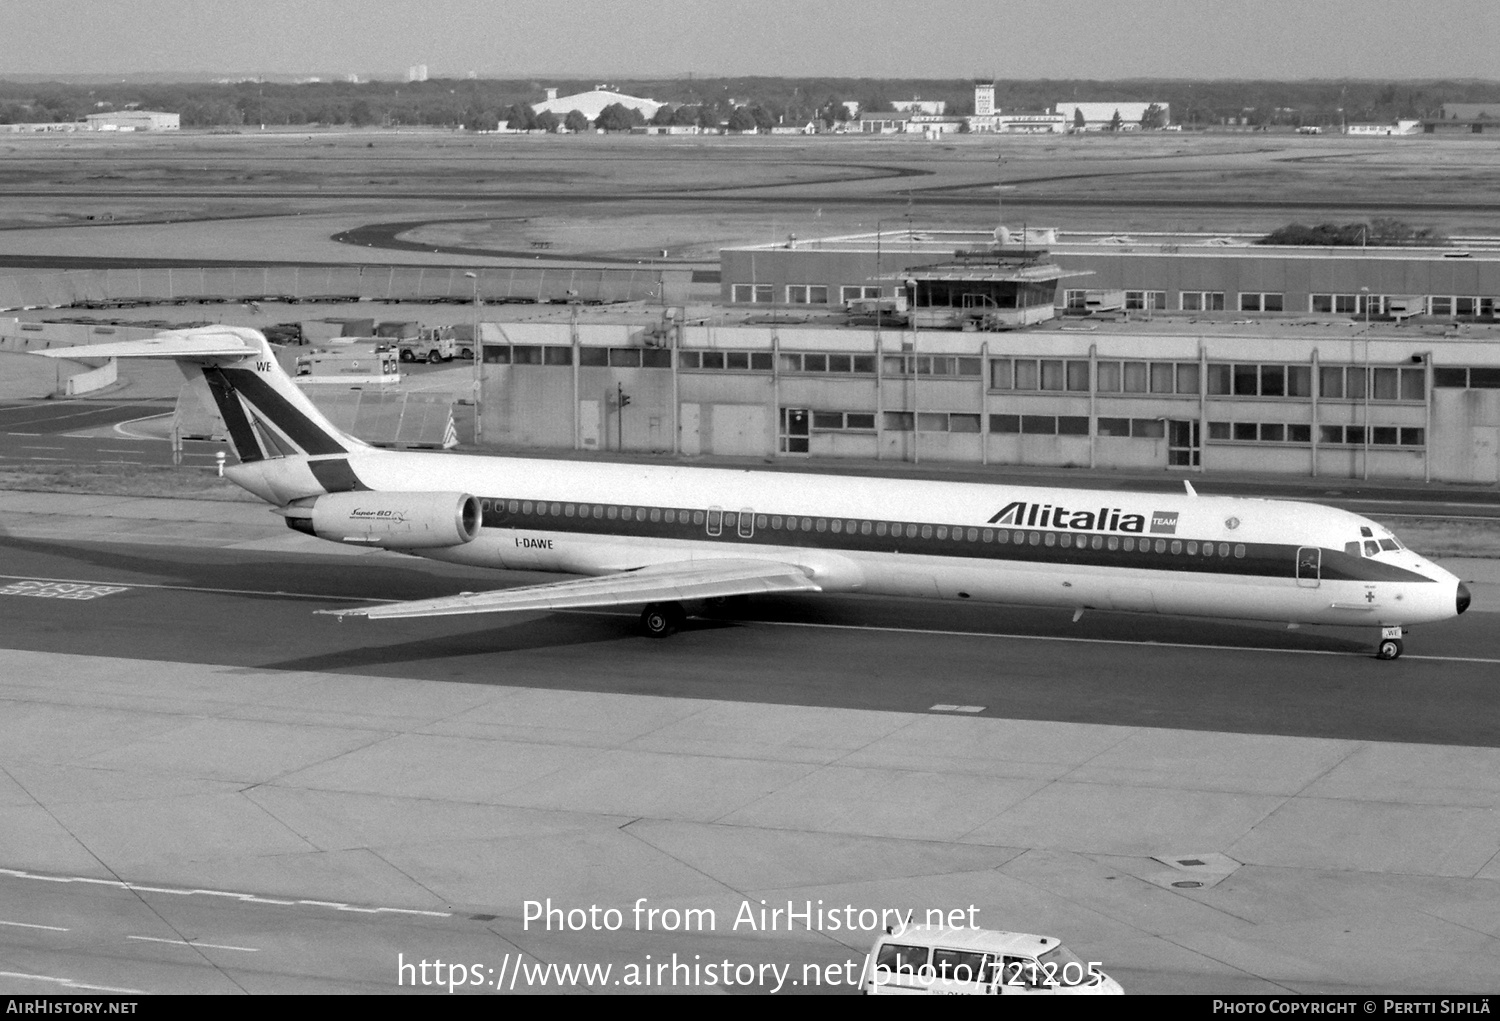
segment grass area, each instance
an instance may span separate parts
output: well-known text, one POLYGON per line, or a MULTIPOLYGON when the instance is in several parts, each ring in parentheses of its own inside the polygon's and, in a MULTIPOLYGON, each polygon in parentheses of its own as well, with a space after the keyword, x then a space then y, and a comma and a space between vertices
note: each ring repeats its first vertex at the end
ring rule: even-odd
POLYGON ((258 499, 224 479, 219 478, 213 469, 161 466, 119 465, 73 466, 64 467, 27 467, 0 469, 0 489, 22 491, 208 500, 231 502, 259 503, 258 499))
POLYGON ((1454 557, 1500 559, 1500 521, 1455 520, 1435 517, 1393 519, 1379 522, 1387 526, 1410 548, 1426 556, 1435 558, 1454 557))

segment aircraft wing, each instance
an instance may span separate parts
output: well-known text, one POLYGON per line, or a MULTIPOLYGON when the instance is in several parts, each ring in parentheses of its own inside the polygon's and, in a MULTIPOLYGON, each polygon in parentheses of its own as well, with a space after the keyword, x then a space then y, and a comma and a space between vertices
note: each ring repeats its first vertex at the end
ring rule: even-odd
POLYGON ((321 610, 315 612, 337 616, 363 616, 373 619, 513 611, 569 609, 689 600, 775 592, 815 592, 823 590, 804 569, 792 563, 750 559, 725 559, 655 565, 604 576, 580 578, 545 584, 343 610, 321 610))

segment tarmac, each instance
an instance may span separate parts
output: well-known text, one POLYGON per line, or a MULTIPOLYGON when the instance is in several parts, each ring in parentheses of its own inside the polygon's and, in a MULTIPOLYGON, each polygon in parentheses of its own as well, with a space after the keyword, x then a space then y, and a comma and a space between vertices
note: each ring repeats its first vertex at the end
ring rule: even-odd
MULTIPOLYGON (((810 902, 870 909, 976 909, 979 926, 1054 934, 1136 992, 1494 992, 1500 971, 1500 749, 972 718, 940 706, 927 713, 884 712, 489 685, 1 650, 0 675, 0 872, 22 886, 65 877, 496 916, 492 929, 515 940, 525 901, 547 899, 565 907, 650 905, 715 911, 715 933, 600 933, 587 950, 596 960, 624 962, 646 950, 693 953, 733 934, 743 952, 789 962, 862 956, 874 935, 819 926, 748 932, 728 927, 745 905, 810 902)), ((386 557, 386 552, 349 551, 294 533, 257 504, 8 492, 0 493, 0 531, 10 538, 229 547, 335 557, 386 557)), ((1500 608, 1500 564, 1491 560, 1447 563, 1474 584, 1476 613, 1500 608)), ((580 651, 577 669, 609 671, 607 648, 580 651)), ((47 987, 0 979, 0 992, 45 991, 47 987)), ((529 935, 534 954, 559 946, 529 935)))

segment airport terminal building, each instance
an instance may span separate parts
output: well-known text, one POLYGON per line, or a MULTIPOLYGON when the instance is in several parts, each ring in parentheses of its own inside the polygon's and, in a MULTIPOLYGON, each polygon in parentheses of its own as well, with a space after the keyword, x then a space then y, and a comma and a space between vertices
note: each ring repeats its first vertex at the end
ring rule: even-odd
MULTIPOLYGON (((1088 291, 1124 291, 1124 310, 1190 314, 1220 312, 1285 319, 1325 313, 1396 320, 1419 315, 1427 322, 1492 321, 1500 295, 1500 249, 1473 247, 1304 247, 1252 245, 1246 235, 1144 235, 1060 233, 1051 229, 1011 232, 1001 227, 1007 249, 1043 248, 1068 275, 1054 296, 1058 307, 1082 307, 1088 291)), ((837 306, 859 298, 894 297, 904 290, 912 269, 952 260, 956 252, 974 252, 993 245, 996 235, 988 232, 898 230, 726 249, 721 254, 721 301, 731 305, 837 306)))

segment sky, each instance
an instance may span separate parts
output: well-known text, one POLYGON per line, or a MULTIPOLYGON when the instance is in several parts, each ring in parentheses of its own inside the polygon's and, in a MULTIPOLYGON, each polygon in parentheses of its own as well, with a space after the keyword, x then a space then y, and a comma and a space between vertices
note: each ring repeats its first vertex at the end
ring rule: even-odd
POLYGON ((10 75, 181 72, 401 76, 409 65, 426 64, 432 77, 557 77, 800 76, 957 79, 1128 78, 1500 78, 1500 4, 1495 0, 1159 0, 553 0, 525 3, 508 0, 0 0, 0 80, 10 75))

